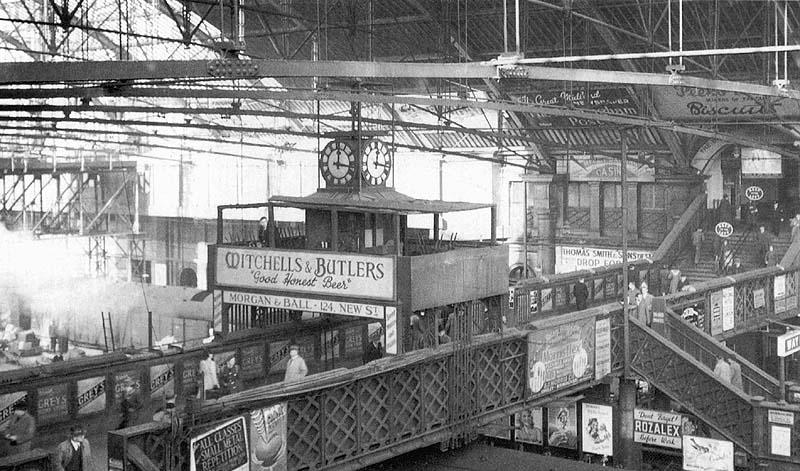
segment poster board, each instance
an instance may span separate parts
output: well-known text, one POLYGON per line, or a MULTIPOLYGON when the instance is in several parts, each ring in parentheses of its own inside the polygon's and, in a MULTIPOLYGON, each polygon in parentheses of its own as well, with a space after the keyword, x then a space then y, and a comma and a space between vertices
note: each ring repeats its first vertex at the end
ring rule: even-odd
POLYGON ((733 442, 688 435, 684 435, 682 440, 683 458, 683 469, 687 471, 705 471, 709 470, 722 471, 734 471, 734 451, 733 442))
POLYGON ((250 471, 287 471, 287 403, 280 403, 264 408, 250 411, 250 438, 251 442, 250 459, 250 471))
POLYGON ((244 416, 239 416, 220 424, 201 434, 190 439, 190 471, 245 471, 249 469, 249 446, 246 425, 244 416))
POLYGON ((547 406, 548 414, 548 442, 549 446, 577 450, 577 408, 575 403, 552 403, 547 406))
POLYGON ((543 407, 531 407, 519 412, 514 415, 514 421, 515 441, 517 442, 538 445, 543 445, 543 407))
POLYGON ((613 456, 613 407, 606 405, 583 403, 582 408, 581 422, 582 426, 582 435, 581 440, 583 452, 607 456, 613 456))
POLYGON ((568 323, 533 331, 528 336, 528 384, 530 393, 534 395, 544 394, 594 378, 595 358, 595 317, 590 317, 568 323))

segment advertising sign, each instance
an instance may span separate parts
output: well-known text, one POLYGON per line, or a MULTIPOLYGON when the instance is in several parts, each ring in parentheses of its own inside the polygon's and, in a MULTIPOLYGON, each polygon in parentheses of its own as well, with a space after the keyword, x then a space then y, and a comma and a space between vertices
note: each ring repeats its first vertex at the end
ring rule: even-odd
POLYGON ((190 440, 190 471, 245 471, 249 469, 248 465, 249 451, 246 428, 245 418, 240 416, 226 422, 190 440))
POLYGON ((115 399, 117 403, 126 395, 126 386, 131 386, 135 392, 141 392, 141 373, 137 370, 130 370, 132 371, 119 372, 114 375, 114 389, 115 399))
POLYGON ((612 419, 613 411, 612 406, 583 403, 581 420, 582 426, 582 436, 581 440, 583 452, 609 456, 613 455, 612 419))
POLYGON ((765 306, 765 292, 764 288, 753 289, 753 305, 754 309, 761 308, 765 306))
MULTIPOLYGON (((777 153, 762 149, 752 148, 741 148, 741 172, 743 177, 748 176, 752 177, 773 178, 782 177, 782 156, 777 153)), ((763 189, 758 186, 751 186, 746 189, 745 195, 752 201, 761 199, 764 195, 763 189), (757 198, 751 198, 750 192, 753 188, 753 196, 757 198)))
POLYGON ((770 425, 770 448, 771 454, 782 456, 791 456, 791 428, 777 425, 770 425))
POLYGON ((774 276, 774 285, 773 289, 774 299, 774 307, 775 313, 783 312, 788 309, 785 297, 786 295, 786 276, 784 275, 774 276))
POLYGON ((0 396, 0 425, 7 421, 13 414, 13 406, 18 403, 26 401, 27 395, 25 392, 17 392, 0 396))
POLYGON ((239 375, 244 380, 249 380, 263 377, 265 373, 265 350, 264 345, 259 344, 253 346, 245 347, 240 350, 240 366, 239 375))
POLYGON ((603 319, 598 319, 595 323, 595 379, 599 380, 611 372, 611 344, 610 317, 603 319))
MULTIPOLYGON (((622 250, 611 248, 599 248, 575 246, 556 246, 556 254, 555 271, 557 274, 601 267, 609 265, 622 263, 622 250)), ((628 261, 652 258, 652 252, 633 250, 628 250, 628 261)))
POLYGON ((78 414, 83 415, 103 411, 106 405, 106 381, 105 377, 95 377, 77 381, 77 396, 78 414))
POLYGON ((38 398, 37 405, 37 418, 40 424, 43 423, 60 421, 65 419, 69 416, 68 405, 68 383, 62 383, 39 388, 37 391, 38 398))
POLYGON ((287 426, 286 403, 281 403, 266 408, 250 411, 250 437, 251 441, 250 460, 250 471, 287 471, 287 426))
POLYGON ((722 325, 723 331, 725 331, 733 329, 735 324, 734 315, 734 287, 730 287, 722 289, 722 325))
POLYGON ((538 445, 543 445, 543 409, 540 407, 532 407, 515 414, 515 441, 523 443, 538 445))
POLYGON ((271 250, 222 247, 216 247, 216 283, 220 285, 248 288, 266 289, 309 294, 323 294, 341 296, 390 300, 394 300, 394 261, 392 257, 368 255, 344 254, 321 252, 288 252, 271 250))
MULTIPOLYGON (((600 181, 619 182, 621 175, 621 162, 619 158, 595 154, 573 155, 568 162, 568 169, 570 181, 586 181, 593 182, 600 181)), ((628 161, 626 168, 628 181, 637 182, 653 182, 655 178, 655 167, 652 155, 644 155, 642 160, 650 162, 634 161, 628 161)))
POLYGON ((722 471, 734 471, 734 456, 733 443, 729 441, 725 441, 689 435, 684 435, 682 440, 683 458, 683 469, 687 471, 705 471, 709 470, 722 471))
POLYGON ((223 291, 223 299, 225 303, 242 304, 272 308, 287 309, 343 315, 376 319, 383 319, 384 311, 383 306, 367 304, 303 298, 231 291, 223 291))
POLYGON ((569 404, 549 404, 547 408, 548 412, 548 442, 549 446, 573 449, 577 449, 577 408, 575 403, 569 404))
POLYGON ((723 332, 722 313, 722 291, 715 291, 710 294, 710 319, 711 335, 717 335, 723 332))
POLYGON ((749 201, 758 201, 762 199, 764 195, 764 191, 761 187, 753 185, 749 187, 745 190, 745 194, 749 201))
POLYGON ((677 449, 682 449, 682 416, 678 414, 642 409, 634 409, 634 442, 677 449))
POLYGON ((789 411, 784 411, 768 409, 768 422, 792 426, 794 423, 794 413, 789 411))
POLYGON ((595 335, 594 331, 595 321, 593 317, 569 323, 533 331, 528 336, 528 383, 531 394, 542 394, 554 391, 565 386, 576 384, 594 377, 594 347, 595 335))
POLYGON ((164 400, 166 397, 174 395, 175 391, 174 364, 170 363, 165 364, 155 365, 150 367, 150 395, 152 399, 160 400, 164 400))
POLYGON ((552 288, 546 288, 541 290, 541 312, 545 312, 549 311, 553 309, 553 301, 552 288))
MULTIPOLYGON (((549 91, 540 93, 532 92, 525 93, 519 92, 510 93, 512 99, 520 103, 542 105, 565 106, 602 111, 606 113, 634 115, 639 114, 637 102, 625 88, 582 88, 578 90, 549 91)), ((574 126, 589 127, 598 126, 603 123, 597 120, 578 117, 543 115, 535 115, 535 122, 542 127, 565 126, 574 126)))
POLYGON ((733 226, 728 222, 723 221, 716 224, 715 228, 715 232, 719 237, 726 238, 730 237, 734 231, 733 226))
POLYGON ((661 117, 667 119, 704 121, 745 120, 756 120, 780 117, 795 117, 800 115, 800 103, 790 98, 773 96, 767 97, 737 92, 705 89, 683 86, 674 86, 670 87, 653 87, 653 99, 661 117))
POLYGON ((786 333, 778 337, 777 338, 777 353, 779 357, 785 357, 794 353, 800 350, 800 330, 791 330, 786 333))

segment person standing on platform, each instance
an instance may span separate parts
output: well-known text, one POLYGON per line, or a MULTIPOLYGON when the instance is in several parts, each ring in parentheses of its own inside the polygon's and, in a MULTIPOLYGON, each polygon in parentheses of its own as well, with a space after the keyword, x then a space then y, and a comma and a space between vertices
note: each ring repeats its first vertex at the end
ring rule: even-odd
POLYGON ((212 353, 208 351, 206 358, 199 363, 200 373, 202 374, 203 388, 198 393, 198 397, 205 399, 208 392, 214 390, 218 390, 220 386, 218 378, 217 365, 212 353))
POLYGON ((70 428, 70 437, 57 445, 53 458, 53 464, 55 471, 89 471, 91 464, 91 448, 89 442, 85 437, 85 431, 83 427, 79 425, 75 425, 70 428))
POLYGON ((261 217, 259 221, 258 238, 257 243, 259 247, 267 247, 269 242, 268 220, 266 217, 261 217))
POLYGON ((48 329, 48 333, 50 342, 50 351, 53 353, 57 353, 57 343, 58 339, 57 337, 58 327, 56 319, 51 319, 48 329))
POLYGON ((587 302, 589 295, 589 291, 587 286, 585 283, 585 278, 581 277, 578 281, 573 288, 573 295, 575 299, 576 307, 578 311, 585 310, 587 307, 587 302))
POLYGON ((59 353, 63 356, 68 352, 69 346, 69 329, 62 320, 58 322, 56 333, 58 339, 59 349, 59 353))
POLYGON ((364 351, 363 358, 363 363, 366 364, 372 361, 379 359, 383 356, 383 352, 381 343, 379 341, 379 335, 376 331, 376 333, 370 336, 370 340, 366 347, 364 351))
POLYGON ((641 301, 637 307, 637 317, 649 327, 652 325, 652 303, 654 298, 648 291, 648 285, 642 281, 641 286, 641 301))
POLYGON ((290 350, 290 357, 286 367, 284 382, 288 382, 297 381, 305 377, 308 373, 308 369, 304 360, 299 354, 299 345, 291 345, 290 350))
POLYGON ((747 219, 749 228, 755 228, 759 221, 759 210, 757 205, 754 201, 750 201, 747 206, 747 219))
POLYGON ((31 450, 31 443, 36 431, 36 422, 33 416, 28 413, 26 402, 18 402, 13 405, 13 415, 6 422, 0 430, 2 434, 3 439, 7 441, 6 445, 7 454, 12 455, 26 452, 31 450))
POLYGON ((703 229, 700 227, 698 227, 695 232, 692 233, 692 243, 694 250, 694 265, 696 268, 699 263, 701 256, 702 245, 704 238, 703 229))
POLYGON ((143 406, 141 397, 138 388, 130 382, 125 384, 119 406, 121 415, 121 420, 117 429, 121 429, 137 425, 138 412, 143 406))

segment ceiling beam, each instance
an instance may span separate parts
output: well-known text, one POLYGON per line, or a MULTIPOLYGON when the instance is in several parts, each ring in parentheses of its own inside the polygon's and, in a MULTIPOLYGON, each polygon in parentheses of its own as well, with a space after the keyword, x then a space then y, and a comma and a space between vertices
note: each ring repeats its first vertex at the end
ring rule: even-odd
POLYGON ((677 75, 631 72, 483 63, 415 63, 344 61, 318 61, 300 60, 290 61, 268 60, 238 61, 214 60, 210 61, 191 60, 187 61, 116 61, 0 63, 0 84, 7 85, 82 82, 94 83, 108 81, 155 80, 190 78, 226 80, 267 77, 423 78, 484 79, 511 77, 518 79, 642 85, 691 87, 760 95, 800 99, 800 91, 746 83, 677 75))

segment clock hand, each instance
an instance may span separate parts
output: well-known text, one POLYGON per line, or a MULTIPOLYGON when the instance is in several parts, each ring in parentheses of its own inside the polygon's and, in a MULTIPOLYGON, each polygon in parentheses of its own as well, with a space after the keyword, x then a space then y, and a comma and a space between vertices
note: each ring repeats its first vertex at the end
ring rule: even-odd
POLYGON ((387 164, 378 163, 377 159, 376 161, 373 162, 373 164, 376 168, 379 167, 389 168, 389 165, 387 164))

